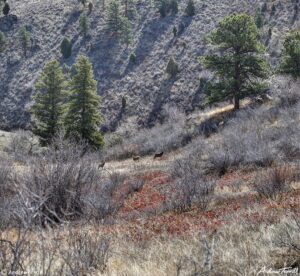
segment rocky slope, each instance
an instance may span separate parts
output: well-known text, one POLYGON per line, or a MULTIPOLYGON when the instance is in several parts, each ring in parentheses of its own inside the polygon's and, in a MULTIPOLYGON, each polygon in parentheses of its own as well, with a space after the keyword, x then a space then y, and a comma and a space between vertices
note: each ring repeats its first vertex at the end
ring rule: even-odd
POLYGON ((297 1, 227 0, 196 0, 197 14, 193 17, 185 17, 184 10, 187 0, 180 1, 178 14, 161 18, 152 1, 146 0, 136 0, 136 12, 132 21, 134 38, 132 44, 128 47, 122 44, 107 31, 107 12, 102 10, 100 1, 94 1, 94 10, 88 15, 90 26, 89 37, 84 39, 79 34, 79 19, 82 9, 77 0, 55 0, 51 1, 23 0, 10 1, 11 9, 11 16, 0 18, 0 30, 4 32, 8 40, 6 49, 0 56, 0 129, 10 129, 22 127, 30 127, 30 116, 28 112, 30 97, 34 92, 33 85, 46 62, 52 59, 57 59, 66 64, 65 68, 72 66, 78 54, 85 54, 90 58, 94 66, 95 76, 98 81, 98 87, 99 93, 103 98, 102 112, 105 119, 102 130, 113 130, 121 124, 128 122, 141 126, 150 126, 156 123, 162 116, 162 110, 165 105, 175 105, 186 112, 190 112, 201 105, 202 93, 199 84, 200 78, 207 75, 198 62, 196 58, 209 51, 204 38, 207 33, 214 28, 220 19, 233 12, 245 12, 253 14, 266 2, 268 8, 264 17, 266 24, 262 31, 262 39, 267 45, 270 60, 272 64, 276 64, 283 35, 288 30, 299 26, 298 15, 295 8, 297 1), (31 35, 32 47, 26 58, 22 54, 18 39, 18 30, 25 25, 31 35), (60 53, 60 43, 65 35, 73 41, 73 54, 69 60, 63 60, 60 53), (181 72, 173 79, 168 79, 165 70, 168 60, 172 56, 177 60, 181 72), (177 39, 173 37, 173 26, 184 26, 177 39), (137 60, 136 64, 130 63, 129 58, 131 53, 135 53, 137 60), (122 109, 122 99, 125 95, 127 102, 126 110, 122 109), (276 7, 274 15, 270 12, 273 3, 276 7), (269 28, 272 28, 272 37, 268 39, 269 28))

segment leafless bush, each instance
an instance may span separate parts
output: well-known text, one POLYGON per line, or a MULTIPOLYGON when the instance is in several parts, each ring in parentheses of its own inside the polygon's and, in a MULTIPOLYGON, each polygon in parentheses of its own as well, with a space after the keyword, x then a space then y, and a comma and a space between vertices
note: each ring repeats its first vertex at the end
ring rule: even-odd
POLYGON ((106 269, 109 255, 109 245, 110 243, 109 238, 102 237, 94 233, 90 233, 86 231, 80 231, 70 230, 68 236, 67 240, 66 249, 61 251, 61 255, 71 275, 85 275, 97 271, 101 273, 104 273, 106 269))
POLYGON ((201 169, 201 161, 194 157, 190 156, 190 157, 175 162, 172 168, 172 174, 176 181, 176 193, 175 198, 171 204, 174 205, 171 207, 183 211, 190 210, 193 204, 205 211, 213 198, 214 191, 215 185, 214 181, 207 179, 203 177, 203 173, 201 169))
POLYGON ((281 254, 277 260, 279 267, 286 267, 299 268, 300 264, 300 222, 298 217, 294 216, 288 216, 285 220, 274 232, 272 236, 272 240, 274 244, 280 248, 285 249, 281 254))
POLYGON ((218 119, 214 118, 209 118, 202 122, 198 128, 198 134, 203 136, 208 137, 212 134, 217 132, 218 130, 218 123, 219 125, 218 119))
POLYGON ((26 273, 25 267, 27 259, 31 252, 30 247, 30 242, 28 234, 29 229, 24 229, 21 227, 16 227, 14 239, 4 237, 0 236, 0 269, 1 273, 5 273, 8 275, 18 272, 22 273, 20 272, 26 273))
MULTIPOLYGON (((279 106, 285 108, 289 108, 293 106, 298 103, 300 99, 299 97, 299 93, 298 86, 289 84, 280 91, 279 92, 277 95, 279 101, 279 106), (282 93, 283 91, 284 89, 284 93, 282 93)), ((291 81, 294 82, 294 81, 295 80, 291 81)))
POLYGON ((203 150, 208 156, 208 161, 210 165, 210 169, 215 170, 221 175, 231 167, 253 165, 263 167, 267 167, 286 160, 293 160, 299 156, 300 150, 300 146, 299 139, 300 129, 298 121, 299 115, 299 107, 295 106, 293 108, 285 109, 262 107, 255 109, 248 108, 236 114, 236 117, 228 121, 226 127, 219 133, 220 140, 211 143, 203 150))
POLYGON ((233 166, 238 165, 241 160, 239 155, 235 153, 236 152, 225 148, 224 146, 220 145, 214 148, 212 144, 211 147, 210 145, 211 151, 209 151, 209 155, 208 162, 209 162, 208 167, 209 171, 213 171, 217 173, 219 177, 220 176, 224 175, 228 170, 229 168, 233 166))
POLYGON ((259 174, 253 186, 256 192, 261 196, 268 198, 274 199, 279 194, 286 191, 289 187, 289 185, 293 178, 293 171, 289 168, 285 166, 283 167, 276 167, 259 174))
POLYGON ((0 158, 0 229, 6 226, 10 219, 9 209, 10 199, 13 193, 12 181, 13 175, 12 162, 10 159, 6 158, 2 155, 0 158))
POLYGON ((29 210, 35 213, 35 220, 41 224, 57 222, 77 218, 85 213, 85 197, 93 191, 94 187, 98 182, 100 178, 100 172, 97 167, 92 155, 87 154, 88 149, 85 143, 76 144, 58 139, 49 148, 43 155, 34 157, 27 160, 27 168, 15 179, 18 186, 18 193, 19 211, 23 210, 25 213, 29 210))
POLYGON ((118 173, 113 173, 108 176, 102 179, 100 187, 100 190, 90 194, 89 196, 88 203, 90 207, 90 216, 97 220, 102 220, 110 218, 114 216, 117 212, 123 205, 125 198, 120 198, 117 202, 113 197, 120 187, 124 182, 127 177, 126 175, 118 173))
POLYGON ((31 132, 22 130, 19 130, 14 133, 11 136, 8 143, 5 147, 4 150, 8 153, 17 161, 21 162, 25 162, 28 156, 33 154, 37 152, 38 148, 38 141, 31 132))
POLYGON ((129 131, 124 128, 118 136, 119 143, 116 144, 113 142, 111 147, 106 150, 107 159, 117 159, 128 158, 135 154, 144 155, 152 154, 159 151, 167 152, 178 148, 188 143, 192 138, 192 132, 185 126, 185 115, 178 111, 176 113, 173 109, 169 109, 166 113, 166 121, 162 124, 156 125, 155 127, 148 129, 144 129, 133 131, 129 131))
POLYGON ((0 199, 3 199, 11 189, 11 180, 13 171, 12 170, 12 164, 11 160, 2 156, 0 158, 0 199))

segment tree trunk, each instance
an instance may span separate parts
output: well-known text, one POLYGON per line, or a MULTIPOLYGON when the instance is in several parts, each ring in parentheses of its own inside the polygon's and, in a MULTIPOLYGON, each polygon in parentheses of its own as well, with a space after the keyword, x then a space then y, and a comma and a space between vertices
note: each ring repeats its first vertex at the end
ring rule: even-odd
MULTIPOLYGON (((240 100, 241 84, 241 80, 240 63, 238 58, 237 61, 235 63, 235 79, 234 95, 234 110, 238 110, 240 107, 239 100, 240 100)), ((236 51, 236 56, 239 56, 239 50, 236 51)))
POLYGON ((240 108, 240 104, 238 95, 235 95, 234 100, 234 110, 238 110, 240 108))
POLYGON ((128 17, 128 0, 125 0, 125 17, 128 17))

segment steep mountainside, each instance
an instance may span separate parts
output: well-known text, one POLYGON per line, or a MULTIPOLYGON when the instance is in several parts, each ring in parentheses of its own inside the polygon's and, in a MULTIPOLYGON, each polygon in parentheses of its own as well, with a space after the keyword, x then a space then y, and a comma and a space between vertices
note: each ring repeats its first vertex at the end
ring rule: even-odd
POLYGON ((103 98, 102 112, 105 120, 102 130, 114 130, 119 124, 129 121, 140 126, 150 126, 160 119, 164 105, 171 104, 189 112, 200 106, 202 97, 200 79, 207 74, 198 63, 197 58, 209 50, 204 38, 207 33, 213 29, 221 18, 233 12, 245 12, 253 14, 265 3, 269 4, 263 18, 267 22, 262 30, 262 39, 267 46, 271 63, 276 65, 283 34, 290 29, 299 27, 297 1, 227 0, 196 0, 197 13, 192 18, 184 15, 187 0, 180 1, 178 14, 161 18, 153 2, 148 0, 136 0, 136 14, 131 20, 133 27, 133 43, 127 47, 107 31, 107 9, 103 11, 101 1, 94 1, 94 10, 88 15, 88 9, 84 10, 77 0, 55 0, 51 1, 33 0, 10 0, 11 12, 9 16, 0 18, 0 30, 4 32, 8 40, 6 49, 0 56, 0 128, 7 129, 30 126, 30 116, 27 110, 31 95, 34 91, 33 86, 44 64, 51 59, 58 59, 69 67, 74 63, 77 55, 81 53, 87 55, 93 63, 99 93, 103 98), (18 38, 18 31, 24 25, 31 34, 32 47, 25 59, 22 54, 18 38), (63 60, 60 51, 60 44, 64 36, 71 38, 73 45, 73 53, 71 59, 63 60), (82 12, 87 13, 90 25, 89 36, 84 39, 79 33, 79 17, 82 12), (179 64, 180 72, 173 80, 167 77, 165 70, 171 55, 179 64), (137 61, 134 65, 129 59, 131 53, 135 53, 137 61), (174 25, 180 32, 177 38, 172 37, 174 25), (127 101, 126 109, 122 109, 122 97, 126 97, 127 101), (276 6, 272 13, 272 5, 276 6))

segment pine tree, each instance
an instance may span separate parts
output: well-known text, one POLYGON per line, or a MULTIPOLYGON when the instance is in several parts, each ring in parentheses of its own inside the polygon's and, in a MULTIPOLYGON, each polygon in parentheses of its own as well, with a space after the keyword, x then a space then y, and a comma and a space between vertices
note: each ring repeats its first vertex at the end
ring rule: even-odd
POLYGON ((179 71, 179 67, 177 63, 172 56, 169 61, 167 66, 166 71, 170 76, 170 77, 174 77, 179 71))
POLYGON ((25 27, 24 27, 20 29, 19 34, 19 38, 21 47, 23 51, 25 57, 27 56, 27 52, 28 50, 31 46, 31 41, 30 34, 26 29, 25 27))
POLYGON ((3 10, 3 13, 6 17, 8 15, 10 11, 10 7, 8 3, 5 3, 2 12, 3 10))
POLYGON ((124 0, 122 1, 124 4, 124 13, 125 17, 129 18, 128 17, 129 11, 130 7, 128 7, 132 4, 130 0, 124 0))
POLYGON ((271 10, 271 14, 269 15, 274 16, 276 12, 276 8, 275 4, 273 4, 271 10))
POLYGON ((0 53, 4 50, 6 42, 6 39, 4 33, 0 31, 0 53))
POLYGON ((120 8, 120 4, 118 0, 114 0, 110 3, 109 7, 108 16, 109 17, 108 22, 108 27, 110 31, 114 33, 118 33, 121 30, 122 26, 122 18, 120 8))
POLYGON ((266 61, 261 55, 265 50, 259 41, 259 33, 254 21, 251 17, 245 14, 238 14, 229 16, 219 23, 218 28, 210 34, 210 42, 214 45, 218 46, 219 49, 218 53, 204 57, 200 60, 206 68, 215 72, 216 79, 216 83, 210 83, 206 99, 207 103, 212 103, 227 100, 234 100, 234 108, 239 109, 241 99, 248 96, 261 93, 266 90, 266 85, 260 81, 267 77, 268 67, 266 61))
POLYGON ((87 141, 96 148, 102 147, 104 143, 102 135, 99 131, 99 127, 102 119, 99 111, 100 107, 100 98, 97 94, 97 83, 94 79, 92 65, 87 57, 80 55, 75 66, 76 72, 69 83, 70 89, 70 96, 67 114, 65 118, 66 133, 67 137, 72 137, 78 140, 83 139, 87 141))
POLYGON ((34 132, 41 137, 42 144, 48 144, 51 140, 59 131, 62 126, 62 119, 64 112, 64 105, 63 103, 66 95, 65 92, 65 78, 63 74, 62 70, 58 61, 51 61, 46 64, 37 83, 36 83, 35 87, 38 92, 33 98, 34 102, 31 110, 34 118, 35 123, 35 127, 34 132))
POLYGON ((259 29, 263 27, 264 23, 264 21, 263 14, 259 11, 257 11, 255 17, 255 22, 258 29, 259 27, 259 29))
POLYGON ((130 21, 126 18, 128 17, 123 17, 122 20, 122 25, 121 34, 122 40, 127 46, 131 43, 132 39, 132 33, 130 21))
POLYGON ((137 62, 137 58, 135 53, 131 53, 129 60, 131 63, 135 64, 137 62))
POLYGON ((281 62, 279 66, 279 72, 285 74, 289 74, 296 79, 296 78, 300 77, 300 32, 298 31, 294 31, 289 34, 285 39, 283 46, 281 62))
POLYGON ((92 2, 89 2, 88 6, 89 12, 90 14, 93 10, 94 6, 92 2))
POLYGON ((127 17, 121 15, 121 9, 120 4, 118 0, 115 0, 110 3, 109 10, 108 29, 122 39, 123 42, 127 45, 131 42, 132 36, 131 26, 130 22, 127 17))
POLYGON ((72 45, 70 41, 66 38, 64 38, 61 44, 61 52, 64 58, 66 59, 70 57, 72 53, 72 45))
POLYGON ((169 7, 169 8, 172 12, 173 14, 177 14, 178 12, 178 0, 170 0, 169 7))
POLYGON ((195 14, 195 5, 193 0, 189 0, 186 7, 185 12, 187 16, 194 16, 195 14))
POLYGON ((176 26, 174 26, 173 29, 173 36, 176 37, 177 37, 177 35, 178 31, 176 26))
POLYGON ((89 27, 87 16, 84 14, 83 13, 80 17, 79 22, 80 31, 83 36, 86 37, 87 33, 88 33, 89 27))
POLYGON ((79 0, 80 3, 85 7, 87 0, 79 0))
POLYGON ((157 3, 158 9, 160 13, 161 17, 165 17, 168 14, 169 10, 169 0, 157 0, 157 3))

